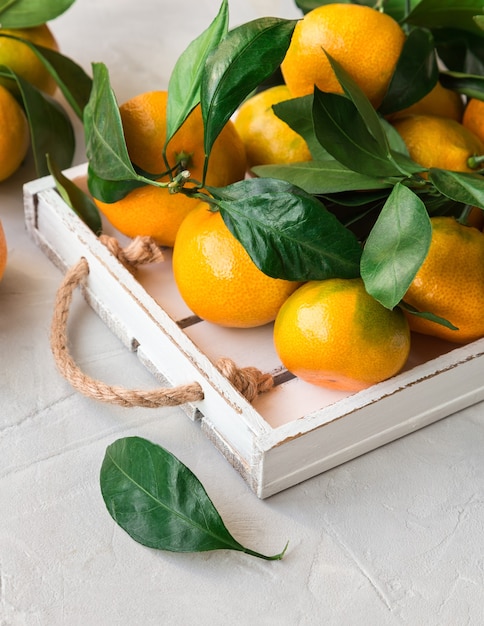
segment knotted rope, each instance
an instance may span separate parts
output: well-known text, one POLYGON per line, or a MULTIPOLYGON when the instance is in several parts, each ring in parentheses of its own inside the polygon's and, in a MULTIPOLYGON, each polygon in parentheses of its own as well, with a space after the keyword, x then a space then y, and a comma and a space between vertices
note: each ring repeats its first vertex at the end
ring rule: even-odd
MULTIPOLYGON (((174 406, 204 400, 203 388, 196 382, 171 388, 158 388, 153 390, 129 389, 115 385, 109 385, 93 378, 82 372, 70 353, 68 346, 67 330, 69 311, 75 289, 83 283, 89 274, 89 266, 86 258, 82 258, 67 271, 56 295, 51 330, 51 348, 57 367, 66 380, 78 391, 92 399, 125 407, 143 407, 152 408, 174 406)), ((216 364, 217 368, 250 403, 257 395, 272 388, 274 382, 271 374, 264 374, 254 367, 238 368, 230 358, 220 358, 216 364)), ((161 250, 148 238, 135 238, 124 250, 114 238, 102 236, 102 241, 121 263, 133 272, 140 263, 160 262, 163 258, 161 250)))

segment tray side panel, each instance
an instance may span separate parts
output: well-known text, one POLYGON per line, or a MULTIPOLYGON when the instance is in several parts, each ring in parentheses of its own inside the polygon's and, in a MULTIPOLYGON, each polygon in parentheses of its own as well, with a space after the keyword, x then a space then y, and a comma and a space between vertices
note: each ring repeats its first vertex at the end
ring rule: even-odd
POLYGON ((298 437, 282 441, 264 453, 259 483, 253 486, 260 498, 265 498, 348 461, 448 416, 462 409, 484 400, 484 382, 482 376, 484 356, 481 355, 413 385, 405 387, 393 394, 345 415, 298 437))

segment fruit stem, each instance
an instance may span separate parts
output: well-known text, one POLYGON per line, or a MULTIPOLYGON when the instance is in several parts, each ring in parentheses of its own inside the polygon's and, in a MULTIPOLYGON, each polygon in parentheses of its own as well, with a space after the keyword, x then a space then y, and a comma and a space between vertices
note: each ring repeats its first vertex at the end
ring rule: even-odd
POLYGON ((476 155, 469 157, 469 158, 467 162, 468 166, 472 169, 476 169, 474 170, 480 169, 481 165, 484 161, 484 155, 476 155))
POLYGON ((472 208, 471 205, 466 204, 461 213, 457 219, 458 220, 456 221, 465 226, 467 226, 470 213, 472 208))

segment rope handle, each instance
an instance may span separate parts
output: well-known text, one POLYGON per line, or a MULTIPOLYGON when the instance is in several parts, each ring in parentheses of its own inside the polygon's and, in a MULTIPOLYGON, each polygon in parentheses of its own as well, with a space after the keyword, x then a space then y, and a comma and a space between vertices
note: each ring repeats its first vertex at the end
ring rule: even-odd
MULTIPOLYGON (((89 264, 83 256, 78 262, 67 271, 56 294, 50 335, 51 349, 57 366, 60 372, 72 387, 84 395, 96 400, 125 407, 142 407, 153 408, 173 406, 179 406, 186 403, 203 400, 205 394, 200 384, 196 382, 175 387, 164 387, 151 390, 135 389, 127 389, 121 386, 107 384, 93 378, 82 372, 69 351, 67 331, 69 313, 74 292, 86 279, 89 273, 89 264)), ((272 388, 274 382, 271 375, 263 373, 255 367, 238 368, 230 358, 220 358, 216 364, 217 368, 249 402, 253 401, 259 394, 272 388)), ((133 239, 124 250, 114 238, 103 235, 100 239, 123 265, 133 272, 139 264, 163 261, 162 250, 148 237, 138 237, 133 239)))

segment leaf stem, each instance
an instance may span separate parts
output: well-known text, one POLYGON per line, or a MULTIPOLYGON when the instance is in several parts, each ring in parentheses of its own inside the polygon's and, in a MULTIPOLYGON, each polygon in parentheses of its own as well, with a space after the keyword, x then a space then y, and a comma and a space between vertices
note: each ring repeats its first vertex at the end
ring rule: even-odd
POLYGON ((471 156, 467 161, 467 163, 470 168, 475 170, 480 169, 482 163, 484 163, 484 155, 474 155, 476 156, 471 156))
POLYGON ((247 548, 243 548, 243 552, 249 555, 266 560, 271 561, 278 560, 282 560, 288 548, 289 542, 287 542, 282 552, 278 554, 270 556, 264 555, 255 551, 251 550, 247 548))
POLYGON ((467 226, 470 213, 472 208, 471 205, 467 204, 468 205, 465 205, 462 211, 456 221, 465 226, 467 226))

